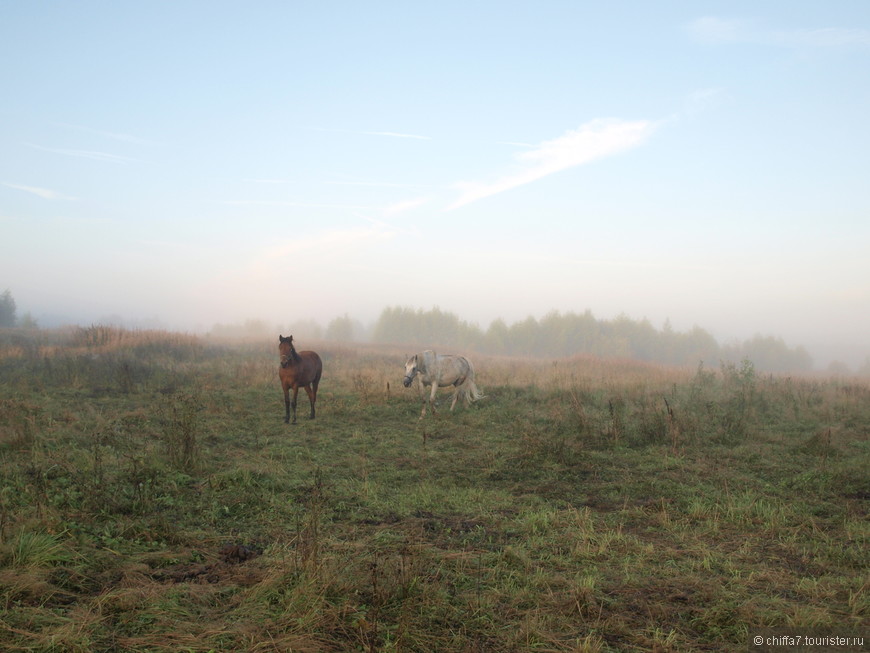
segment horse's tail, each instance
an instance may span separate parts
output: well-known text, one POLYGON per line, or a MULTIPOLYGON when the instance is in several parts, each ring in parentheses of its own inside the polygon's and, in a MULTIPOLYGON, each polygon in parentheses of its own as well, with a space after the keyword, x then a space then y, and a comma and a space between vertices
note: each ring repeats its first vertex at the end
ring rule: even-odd
POLYGON ((485 397, 477 387, 473 379, 469 377, 462 385, 460 389, 466 403, 476 401, 485 397))
POLYGON ((468 366, 467 376, 457 388, 463 400, 467 404, 476 401, 485 397, 480 391, 476 385, 474 379, 474 371, 472 363, 466 359, 465 360, 468 366))

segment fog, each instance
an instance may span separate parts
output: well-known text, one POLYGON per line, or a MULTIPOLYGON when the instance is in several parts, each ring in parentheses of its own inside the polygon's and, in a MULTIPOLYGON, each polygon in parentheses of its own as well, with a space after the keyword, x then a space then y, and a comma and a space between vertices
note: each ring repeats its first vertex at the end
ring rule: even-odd
POLYGON ((229 339, 272 341, 279 334, 294 334, 298 342, 373 343, 473 350, 493 354, 554 358, 588 354, 609 358, 635 358, 666 364, 712 367, 749 358, 762 371, 787 372, 821 371, 836 374, 870 374, 870 349, 859 345, 788 338, 774 331, 734 332, 670 320, 654 322, 645 315, 633 315, 625 311, 609 315, 588 310, 551 310, 539 315, 528 313, 522 318, 468 319, 462 314, 433 306, 394 305, 353 314, 307 316, 291 313, 271 319, 227 314, 228 318, 209 322, 186 320, 172 314, 132 317, 116 313, 61 313, 30 311, 18 314, 18 325, 35 323, 40 328, 99 325, 111 325, 131 329, 150 329, 181 331, 223 341, 229 339), (586 322, 586 327, 577 327, 577 322, 586 322))
POLYGON ((807 5, 798 18, 782 7, 735 2, 707 5, 703 15, 682 2, 636 7, 628 18, 619 8, 545 4, 505 10, 503 4, 448 3, 437 10, 412 6, 295 7, 267 2, 255 11, 194 4, 156 8, 83 2, 74 6, 15 5, 4 10, 0 39, 4 95, 0 137, 0 292, 9 288, 19 311, 43 325, 107 323, 207 333, 219 325, 267 324, 273 331, 313 320, 322 329, 346 314, 371 334, 386 307, 445 311, 485 332, 499 318, 509 325, 551 314, 586 313, 605 323, 621 317, 684 334, 699 326, 724 347, 771 336, 807 350, 819 370, 838 360, 858 370, 870 355, 870 199, 865 176, 870 167, 870 10, 862 4, 807 5))

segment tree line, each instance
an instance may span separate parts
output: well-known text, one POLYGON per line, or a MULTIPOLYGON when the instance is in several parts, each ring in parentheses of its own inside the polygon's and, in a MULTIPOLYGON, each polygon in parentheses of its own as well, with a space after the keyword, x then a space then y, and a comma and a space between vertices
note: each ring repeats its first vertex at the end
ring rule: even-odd
MULTIPOLYGON (((624 315, 609 320, 596 318, 589 309, 582 313, 552 311, 540 319, 530 317, 509 325, 504 319, 496 319, 485 330, 437 307, 427 310, 396 306, 385 308, 370 329, 346 314, 332 320, 324 330, 313 320, 305 320, 286 327, 287 333, 342 342, 363 341, 441 348, 454 348, 478 351, 485 354, 558 358, 586 354, 607 358, 625 358, 674 365, 695 366, 701 363, 710 366, 749 360, 757 369, 768 372, 797 372, 813 370, 813 359, 802 346, 790 347, 779 337, 757 335, 742 342, 720 344, 709 332, 698 326, 684 332, 675 331, 668 320, 659 330, 646 319, 637 320, 624 315)), ((6 289, 0 296, 0 328, 39 328, 29 312, 18 318, 16 303, 10 291, 6 289)), ((210 334, 224 337, 267 336, 274 328, 262 320, 250 320, 241 325, 215 325, 210 334)), ((870 369, 870 358, 860 372, 870 369)))
POLYGON ((371 331, 370 339, 375 342, 461 348, 497 355, 548 357, 566 357, 583 353, 606 358, 627 358, 674 365, 718 365, 722 362, 738 362, 745 359, 751 360, 757 369, 770 372, 809 371, 813 365, 812 358, 803 347, 789 347, 781 338, 759 335, 739 343, 721 344, 707 331, 697 326, 686 332, 675 331, 668 321, 658 330, 646 319, 636 320, 623 315, 609 320, 596 318, 589 309, 583 313, 552 311, 540 319, 530 317, 510 325, 501 319, 494 320, 485 330, 437 307, 430 310, 388 306, 381 314, 371 331))

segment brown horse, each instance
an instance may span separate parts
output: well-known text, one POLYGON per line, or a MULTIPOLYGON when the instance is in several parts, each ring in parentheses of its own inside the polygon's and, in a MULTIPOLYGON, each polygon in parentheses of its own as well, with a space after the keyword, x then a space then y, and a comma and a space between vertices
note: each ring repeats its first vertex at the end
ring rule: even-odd
POLYGON ((290 423, 290 410, 292 406, 293 416, 292 423, 296 424, 296 416, 297 396, 299 387, 304 387, 309 397, 311 407, 310 419, 315 419, 315 406, 317 391, 322 372, 322 362, 318 354, 312 351, 297 352, 293 344, 293 336, 285 337, 279 334, 279 351, 281 356, 280 361, 279 376, 283 389, 285 404, 285 423, 290 423), (289 394, 291 387, 293 391, 292 402, 289 394))

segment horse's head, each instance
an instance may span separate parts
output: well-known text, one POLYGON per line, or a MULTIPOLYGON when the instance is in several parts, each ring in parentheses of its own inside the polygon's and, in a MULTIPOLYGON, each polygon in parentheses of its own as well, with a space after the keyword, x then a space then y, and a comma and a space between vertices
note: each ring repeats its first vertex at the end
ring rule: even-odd
POLYGON ((281 365, 282 367, 286 367, 294 361, 296 357, 296 352, 293 343, 293 337, 292 335, 286 338, 279 334, 279 349, 281 365))
POLYGON ((417 364, 418 356, 415 354, 406 361, 405 368, 405 375, 403 379, 403 385, 407 388, 412 384, 414 377, 418 371, 417 364))

